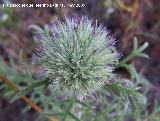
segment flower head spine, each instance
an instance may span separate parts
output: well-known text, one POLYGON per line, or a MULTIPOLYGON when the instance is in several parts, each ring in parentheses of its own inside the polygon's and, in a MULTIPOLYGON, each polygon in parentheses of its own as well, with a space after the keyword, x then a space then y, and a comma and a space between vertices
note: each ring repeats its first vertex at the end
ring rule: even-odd
POLYGON ((115 47, 115 38, 109 35, 109 31, 102 25, 93 25, 93 21, 87 17, 82 17, 79 21, 74 18, 65 18, 65 22, 58 21, 54 24, 48 26, 49 30, 49 34, 44 33, 40 33, 35 36, 36 41, 39 46, 39 50, 34 54, 32 59, 34 63, 43 65, 45 74, 44 72, 43 76, 50 79, 50 86, 52 90, 56 89, 62 94, 69 96, 74 96, 78 97, 90 95, 94 92, 101 89, 104 84, 112 78, 114 77, 113 70, 116 64, 118 63, 120 55, 117 51, 115 47))

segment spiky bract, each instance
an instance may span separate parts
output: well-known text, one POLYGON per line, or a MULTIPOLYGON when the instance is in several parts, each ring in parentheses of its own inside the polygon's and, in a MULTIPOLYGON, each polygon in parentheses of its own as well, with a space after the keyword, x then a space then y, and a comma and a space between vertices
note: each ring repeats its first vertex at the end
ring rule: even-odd
POLYGON ((54 24, 48 25, 44 31, 39 33, 34 36, 37 41, 39 46, 37 52, 33 56, 33 62, 43 65, 44 69, 43 74, 42 72, 43 77, 50 79, 50 86, 59 91, 59 92, 68 96, 85 96, 89 95, 98 90, 108 81, 113 77, 113 72, 114 66, 118 63, 119 55, 114 46, 115 44, 115 38, 109 35, 109 31, 101 25, 98 26, 97 24, 93 25, 93 20, 89 19, 86 17, 82 17, 79 21, 74 18, 66 18, 64 22, 58 21, 54 24))

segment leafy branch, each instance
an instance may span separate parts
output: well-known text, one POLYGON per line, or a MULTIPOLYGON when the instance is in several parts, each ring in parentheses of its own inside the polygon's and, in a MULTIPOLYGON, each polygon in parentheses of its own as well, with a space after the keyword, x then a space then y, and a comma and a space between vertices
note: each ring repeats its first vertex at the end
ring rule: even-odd
POLYGON ((133 50, 131 52, 128 56, 121 60, 117 66, 117 68, 122 67, 126 67, 126 66, 130 60, 135 59, 133 58, 140 57, 148 58, 150 57, 146 54, 142 52, 149 46, 148 42, 146 42, 140 47, 138 47, 138 42, 136 37, 135 36, 133 46, 133 50))
POLYGON ((116 68, 121 68, 119 67, 127 69, 130 73, 131 77, 131 81, 132 80, 136 79, 138 83, 139 79, 138 72, 136 70, 133 64, 128 63, 133 59, 137 57, 140 57, 149 59, 149 56, 143 52, 149 45, 148 42, 145 42, 142 46, 138 47, 138 42, 136 37, 135 36, 133 43, 133 49, 129 55, 120 61, 118 65, 117 64, 116 68))
MULTIPOLYGON (((31 107, 36 111, 40 113, 43 112, 42 108, 33 103, 30 99, 25 96, 22 96, 21 99, 27 104, 31 107)), ((14 89, 12 90, 16 93, 20 91, 16 86, 7 79, 2 76, 0 76, 0 80, 4 82, 6 84, 12 89, 14 89)), ((51 121, 59 121, 53 117, 50 116, 47 118, 51 121)))
POLYGON ((116 82, 112 84, 106 84, 105 87, 106 90, 109 90, 114 94, 125 100, 129 100, 131 102, 129 102, 133 110, 135 107, 134 103, 141 104, 145 104, 146 102, 146 97, 144 96, 136 90, 134 88, 130 88, 123 86, 121 82, 119 81, 117 82, 116 82))

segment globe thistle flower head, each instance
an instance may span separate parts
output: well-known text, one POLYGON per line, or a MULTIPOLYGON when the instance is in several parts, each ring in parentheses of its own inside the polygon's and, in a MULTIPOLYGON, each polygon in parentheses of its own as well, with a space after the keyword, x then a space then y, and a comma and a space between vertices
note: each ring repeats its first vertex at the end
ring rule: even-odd
POLYGON ((38 44, 38 48, 32 59, 34 63, 43 65, 44 70, 40 75, 44 77, 50 79, 50 84, 51 90, 58 90, 60 93, 70 97, 72 96, 77 97, 84 97, 93 93, 98 90, 114 76, 113 71, 115 66, 118 62, 120 55, 117 51, 115 47, 115 38, 109 35, 109 31, 102 25, 93 25, 92 20, 87 17, 82 17, 79 21, 74 18, 65 18, 65 22, 58 21, 52 25, 48 25, 46 30, 35 35, 35 39, 38 44))

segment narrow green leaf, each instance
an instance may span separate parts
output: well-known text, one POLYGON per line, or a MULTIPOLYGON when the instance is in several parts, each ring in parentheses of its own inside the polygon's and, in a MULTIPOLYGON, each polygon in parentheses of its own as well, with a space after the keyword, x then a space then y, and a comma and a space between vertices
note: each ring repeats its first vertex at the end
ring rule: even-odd
POLYGON ((141 57, 145 58, 150 59, 150 58, 147 54, 143 53, 138 54, 139 57, 141 57))
POLYGON ((149 45, 148 41, 147 43, 146 41, 138 50, 139 53, 143 52, 149 45))
POLYGON ((43 85, 46 83, 46 80, 44 80, 42 81, 36 82, 30 85, 30 86, 23 90, 18 92, 11 100, 11 102, 13 102, 18 99, 30 92, 35 88, 43 85))
POLYGON ((43 29, 37 25, 31 25, 27 28, 30 30, 33 30, 34 32, 43 33, 43 29))
POLYGON ((16 64, 14 62, 13 57, 12 59, 11 55, 9 55, 9 59, 10 63, 12 69, 16 72, 16 64))
POLYGON ((72 113, 70 112, 68 112, 69 116, 71 117, 76 121, 82 121, 72 113))
POLYGON ((135 51, 138 47, 138 42, 137 37, 134 37, 133 47, 133 51, 135 51))

